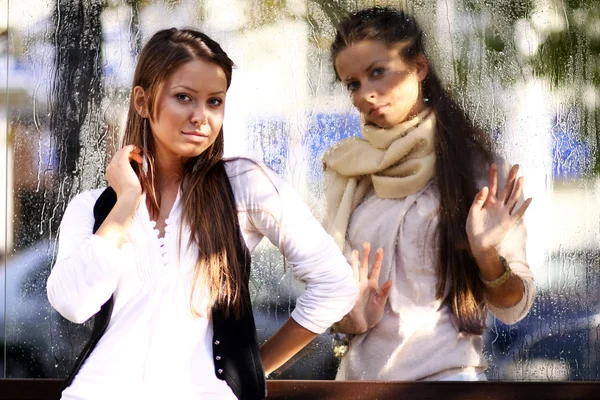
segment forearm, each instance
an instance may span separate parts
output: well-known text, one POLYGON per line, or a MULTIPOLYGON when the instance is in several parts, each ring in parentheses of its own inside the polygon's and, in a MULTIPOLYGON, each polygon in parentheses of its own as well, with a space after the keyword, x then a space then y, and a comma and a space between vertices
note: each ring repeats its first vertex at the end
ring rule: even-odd
MULTIPOLYGON (((486 297, 489 303, 496 307, 503 308, 509 308, 519 303, 523 297, 524 293, 524 284, 520 277, 513 273, 508 280, 499 286, 492 288, 486 287, 486 297)), ((496 250, 495 249, 485 252, 475 252, 474 256, 479 268, 481 278, 487 281, 493 281, 504 275, 505 269, 496 250)))
POLYGON ((119 263, 122 259, 121 251, 112 244, 107 242, 104 238, 92 236, 82 243, 75 252, 67 257, 61 257, 54 266, 47 282, 47 292, 48 298, 53 307, 65 318, 76 323, 82 323, 95 314, 115 290, 120 276, 120 267, 119 263))
POLYGON ((279 330, 265 343, 260 347, 260 352, 264 370, 266 374, 269 374, 281 366, 314 339, 318 335, 303 327, 290 317, 279 330))
POLYGON ((111 211, 95 234, 102 237, 119 248, 121 248, 132 220, 141 198, 139 193, 131 192, 133 193, 125 193, 120 196, 111 211))

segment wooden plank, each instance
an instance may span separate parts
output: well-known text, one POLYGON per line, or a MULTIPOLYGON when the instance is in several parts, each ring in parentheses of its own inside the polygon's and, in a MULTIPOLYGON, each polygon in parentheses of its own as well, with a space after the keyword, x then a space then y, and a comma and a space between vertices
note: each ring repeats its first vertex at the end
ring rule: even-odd
MULTIPOLYGON (((337 382, 333 381, 313 381, 269 380, 267 384, 269 396, 268 400, 360 400, 397 400, 401 399, 438 400, 511 400, 516 399, 565 400, 596 399, 600 398, 600 382, 501 382, 497 381, 481 382, 402 382, 356 381, 337 382)), ((0 379, 0 400, 58 400, 62 381, 47 379, 0 379)))
POLYGON ((268 399, 277 400, 291 399, 322 400, 334 399, 355 400, 375 399, 380 400, 416 399, 423 400, 491 400, 539 399, 553 400, 600 399, 600 383, 594 382, 501 382, 497 381, 479 382, 402 382, 356 381, 339 382, 331 381, 274 381, 268 381, 268 399))

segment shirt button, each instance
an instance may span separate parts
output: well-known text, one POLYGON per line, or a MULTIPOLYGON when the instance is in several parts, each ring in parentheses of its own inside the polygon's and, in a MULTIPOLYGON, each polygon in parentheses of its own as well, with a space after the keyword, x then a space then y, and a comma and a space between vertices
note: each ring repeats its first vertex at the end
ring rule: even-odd
POLYGON ((171 230, 171 226, 165 226, 164 231, 166 232, 170 232, 171 230))
POLYGON ((215 340, 214 344, 217 345, 221 344, 220 343, 220 341, 219 340, 215 340))
POLYGON ((221 357, 219 356, 217 356, 215 357, 217 361, 221 360, 221 357))
POLYGON ((218 373, 221 374, 223 373, 223 369, 218 369, 218 373))

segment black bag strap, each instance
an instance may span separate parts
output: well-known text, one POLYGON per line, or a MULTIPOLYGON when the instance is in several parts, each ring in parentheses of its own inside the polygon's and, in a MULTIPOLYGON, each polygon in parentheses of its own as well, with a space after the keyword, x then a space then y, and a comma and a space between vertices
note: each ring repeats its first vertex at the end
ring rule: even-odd
MULTIPOLYGON (((111 296, 94 316, 93 319, 93 327, 91 337, 76 360, 74 366, 63 384, 61 391, 67 388, 72 382, 77 373, 106 330, 111 316, 114 304, 113 296, 111 296)), ((117 198, 116 193, 111 187, 107 187, 96 201, 93 211, 95 219, 93 230, 93 234, 97 231, 104 221, 116 203, 117 198)))

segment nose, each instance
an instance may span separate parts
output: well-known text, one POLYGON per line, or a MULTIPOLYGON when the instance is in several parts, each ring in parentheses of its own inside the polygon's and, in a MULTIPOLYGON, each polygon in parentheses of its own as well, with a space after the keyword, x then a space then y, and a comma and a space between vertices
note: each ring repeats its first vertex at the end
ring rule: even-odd
POLYGON ((374 86, 367 82, 361 84, 358 92, 355 97, 355 102, 365 103, 370 104, 374 104, 376 97, 377 93, 374 86))
POLYGON ((207 111, 204 104, 200 104, 196 107, 195 107, 193 112, 191 121, 194 125, 198 126, 202 126, 203 124, 207 122, 207 111))

